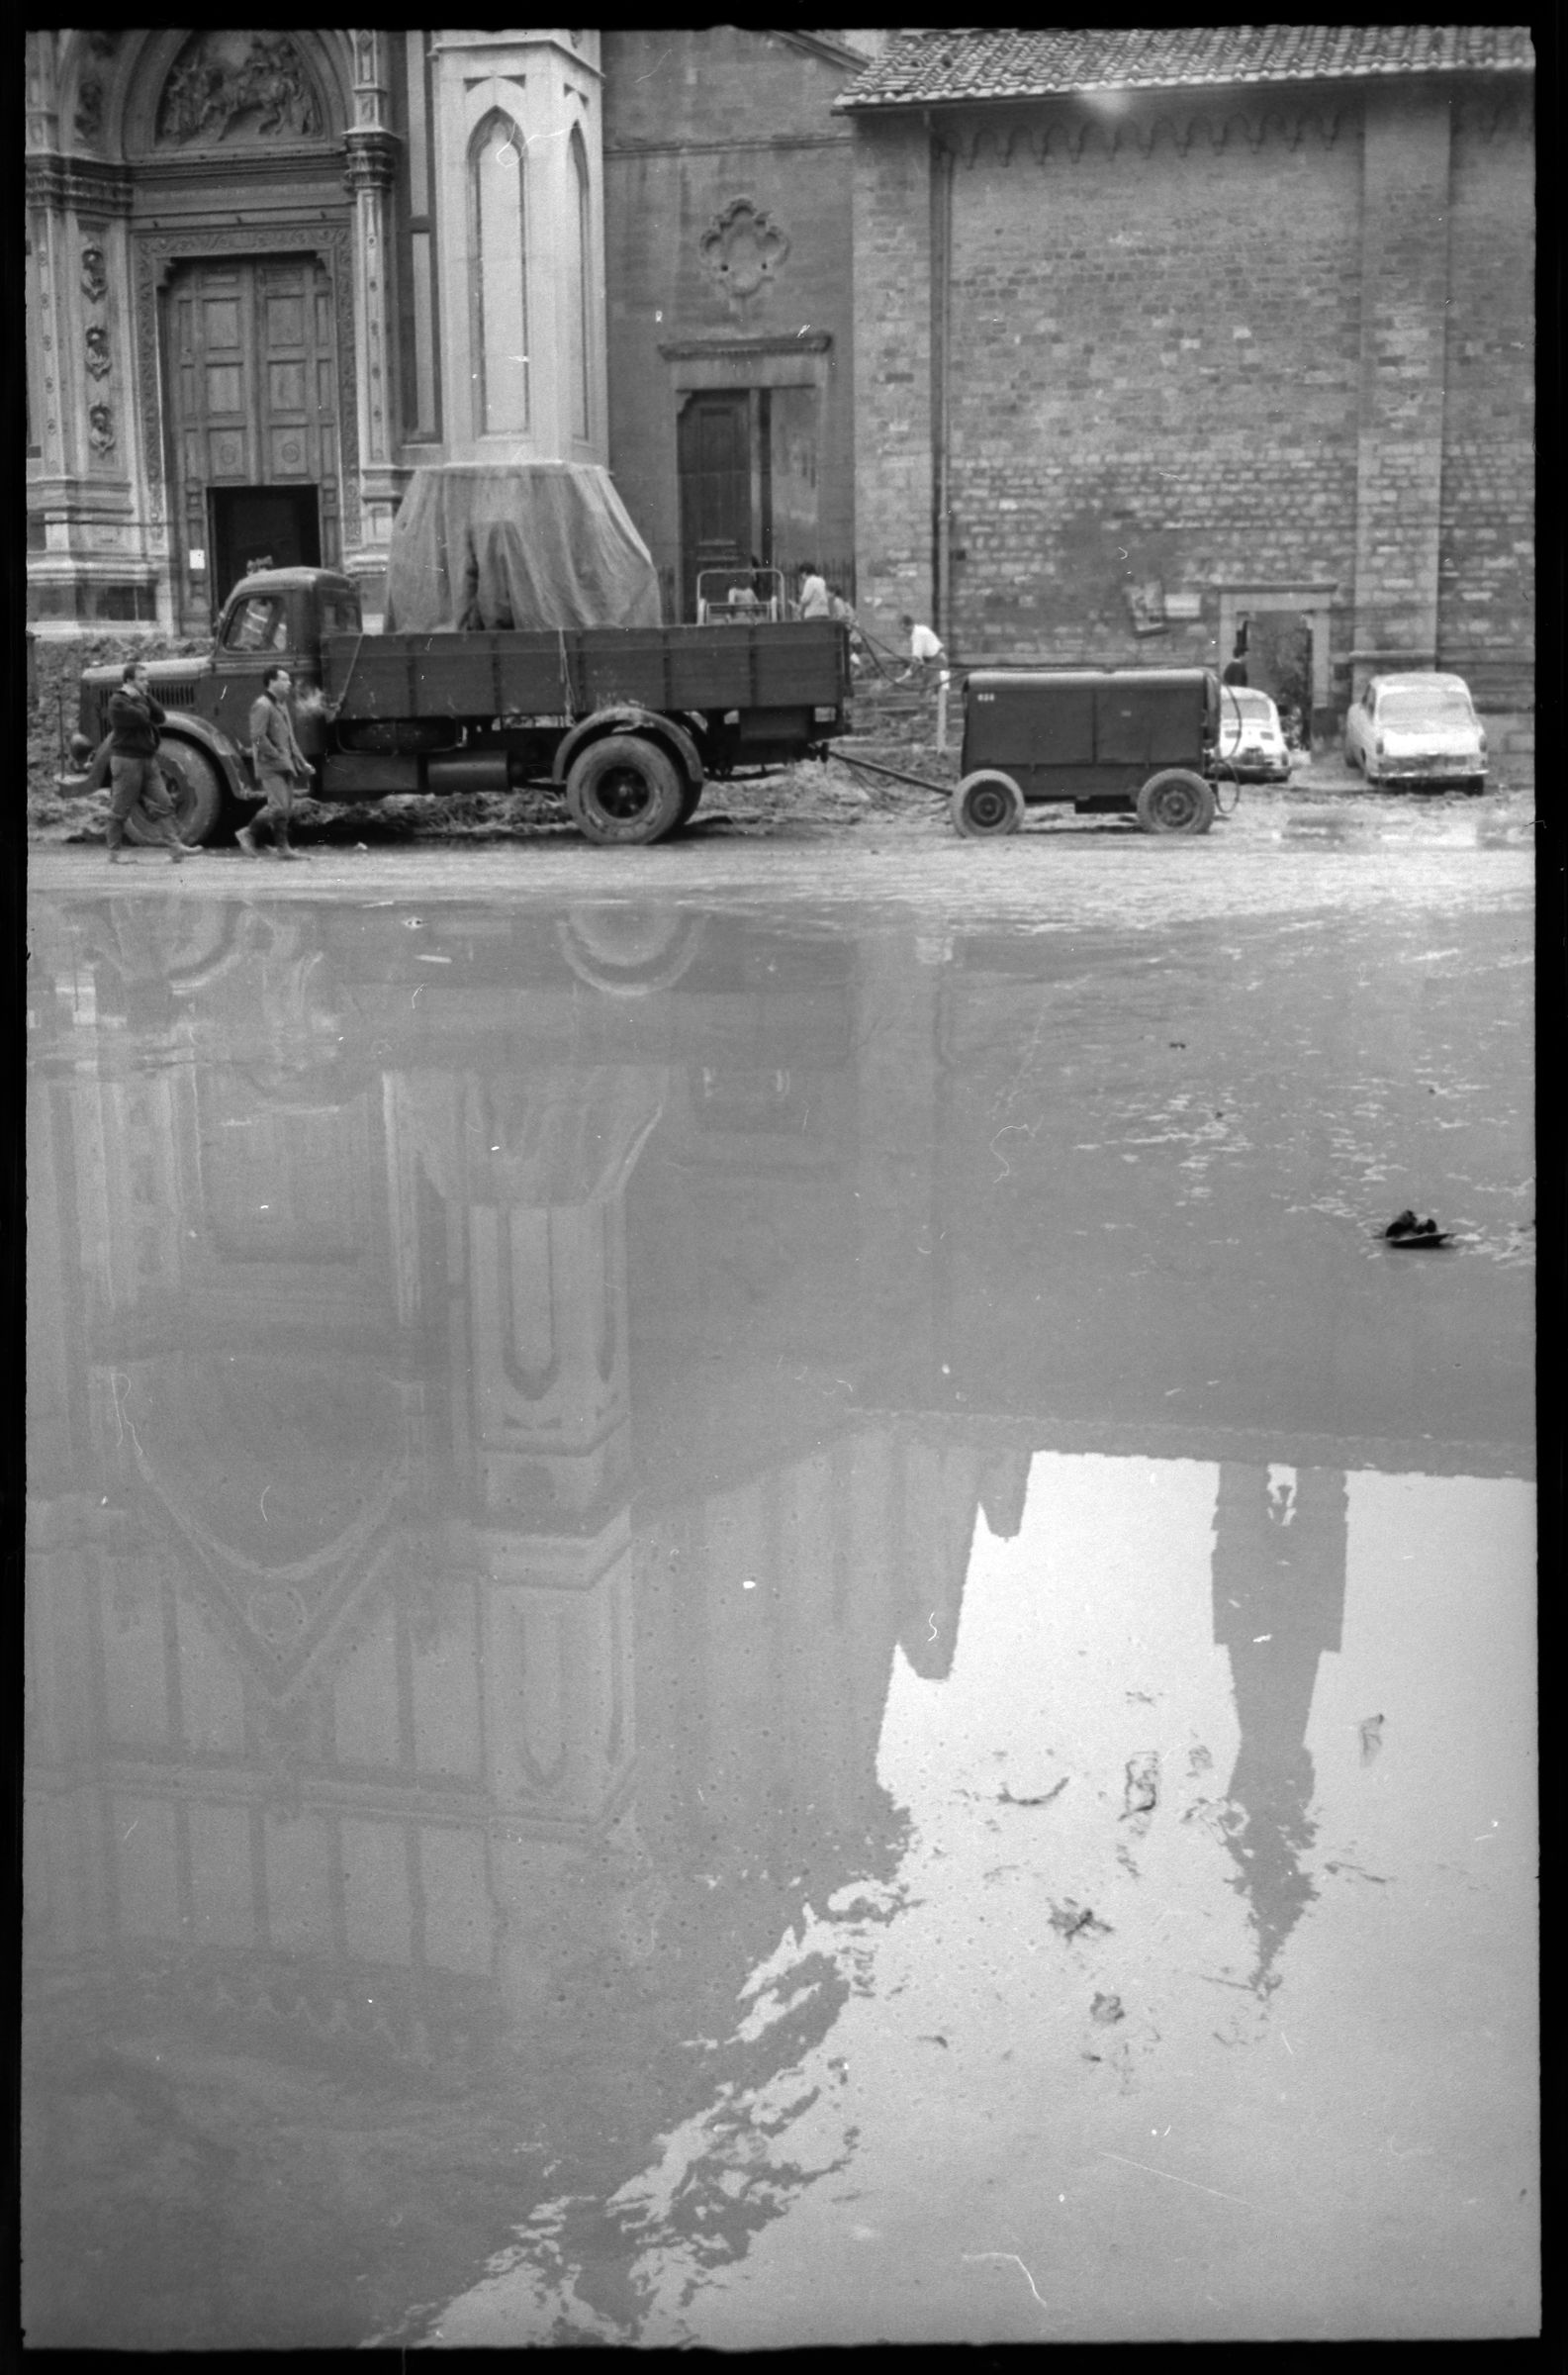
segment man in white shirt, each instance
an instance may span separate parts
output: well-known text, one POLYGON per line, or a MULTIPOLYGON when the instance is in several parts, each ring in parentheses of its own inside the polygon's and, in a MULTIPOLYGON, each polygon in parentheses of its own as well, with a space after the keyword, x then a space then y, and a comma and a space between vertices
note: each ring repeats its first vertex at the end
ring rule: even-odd
POLYGON ((905 675, 923 674, 931 665, 943 662, 945 658, 944 645, 930 627, 917 621, 909 614, 902 614, 899 623, 909 636, 910 666, 905 675))
POLYGON ((831 616, 831 601, 826 584, 815 563, 803 565, 799 591, 798 616, 801 619, 824 618, 831 616))

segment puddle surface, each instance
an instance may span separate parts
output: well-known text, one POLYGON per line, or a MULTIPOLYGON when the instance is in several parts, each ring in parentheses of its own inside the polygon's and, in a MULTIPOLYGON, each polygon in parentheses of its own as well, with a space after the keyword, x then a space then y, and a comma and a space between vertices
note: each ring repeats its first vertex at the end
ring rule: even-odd
POLYGON ((1537 2324, 1529 927, 1519 902, 1336 902, 1127 927, 846 906, 204 899, 181 891, 41 902, 32 955, 24 2314, 36 2345, 164 2347, 1399 2336, 1526 2333, 1537 2324), (1377 1232, 1406 1203, 1455 1234, 1443 1254, 1393 1253, 1377 1232))

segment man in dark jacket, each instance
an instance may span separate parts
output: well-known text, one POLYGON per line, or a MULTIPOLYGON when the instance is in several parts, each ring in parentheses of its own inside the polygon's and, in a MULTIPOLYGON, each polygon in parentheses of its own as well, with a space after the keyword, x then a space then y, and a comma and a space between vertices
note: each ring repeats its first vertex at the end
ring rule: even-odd
POLYGON ((109 703, 111 801, 106 836, 110 863, 119 863, 127 820, 134 811, 146 836, 167 846, 171 860, 176 863, 195 853, 180 840, 158 757, 159 731, 165 721, 165 712, 150 692, 146 663, 133 660, 124 667, 122 684, 112 695, 109 703))
POLYGON ((265 804, 251 824, 238 829, 235 840, 248 857, 260 855, 254 836, 258 825, 271 825, 275 856, 289 861, 300 856, 290 846, 288 830, 295 796, 309 785, 310 769, 296 739, 288 699, 292 679, 281 665, 268 668, 263 678, 263 691, 250 709, 249 729, 257 777, 265 804))

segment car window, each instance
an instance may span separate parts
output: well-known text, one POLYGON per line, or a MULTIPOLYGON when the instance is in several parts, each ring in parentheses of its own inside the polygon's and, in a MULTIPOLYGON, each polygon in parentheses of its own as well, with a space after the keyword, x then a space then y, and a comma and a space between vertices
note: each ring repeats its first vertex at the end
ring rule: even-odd
POLYGON ((248 598, 237 606, 231 618, 225 636, 225 647, 238 652, 286 649, 288 628, 284 601, 278 596, 248 598))
POLYGON ((1392 688, 1379 697, 1378 712, 1380 720, 1395 724, 1468 724, 1472 722, 1472 709, 1464 696, 1449 690, 1409 690, 1392 688))
POLYGON ((1240 689, 1232 689, 1237 708, 1244 716, 1264 721, 1270 720, 1275 712, 1271 698, 1258 692, 1240 689))
POLYGON ((321 610, 322 629, 323 633, 358 633, 361 629, 362 621, 358 598, 351 593, 323 596, 321 610))

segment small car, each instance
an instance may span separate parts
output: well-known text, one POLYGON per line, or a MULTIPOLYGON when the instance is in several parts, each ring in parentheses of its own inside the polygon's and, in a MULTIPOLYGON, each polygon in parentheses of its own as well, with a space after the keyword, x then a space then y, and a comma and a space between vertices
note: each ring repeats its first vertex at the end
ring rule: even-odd
POLYGON ((1221 690, 1219 755, 1223 775, 1233 772, 1241 782, 1287 783, 1292 763, 1275 702, 1265 691, 1225 684, 1221 690))
POLYGON ((1472 793, 1482 790, 1488 773, 1487 740, 1465 680, 1454 674, 1414 671, 1369 678, 1346 713, 1343 746, 1346 767, 1361 770, 1368 786, 1421 785, 1435 787, 1457 785, 1472 793))

